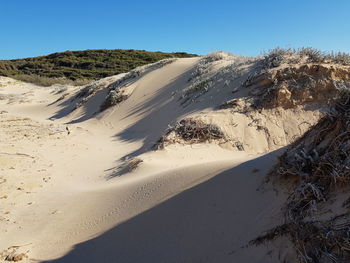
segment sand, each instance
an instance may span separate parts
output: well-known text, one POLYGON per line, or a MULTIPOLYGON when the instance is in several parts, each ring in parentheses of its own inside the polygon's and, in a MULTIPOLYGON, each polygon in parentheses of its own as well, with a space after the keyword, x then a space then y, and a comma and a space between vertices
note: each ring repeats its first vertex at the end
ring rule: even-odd
POLYGON ((266 183, 266 176, 285 146, 308 129, 309 125, 300 125, 306 121, 311 125, 320 118, 320 110, 305 110, 301 108, 256 111, 248 113, 218 108, 223 103, 235 98, 243 99, 249 95, 246 89, 237 89, 244 79, 255 70, 253 61, 223 54, 220 60, 205 64, 202 58, 179 59, 162 67, 147 69, 126 85, 128 99, 100 113, 100 106, 108 92, 107 86, 125 75, 121 75, 100 81, 95 92, 83 102, 75 97, 83 87, 41 87, 0 77, 0 250, 3 260, 9 255, 24 253, 21 262, 253 262, 295 262, 295 256, 289 242, 270 243, 256 247, 249 245, 249 241, 283 221, 281 209, 288 193, 274 189, 273 185, 266 183), (156 151, 152 148, 170 125, 188 116, 221 126, 228 138, 225 142, 210 142, 198 144, 179 142, 156 151), (239 76, 227 83, 224 79, 204 94, 187 92, 196 84, 188 80, 199 70, 211 77, 229 65, 236 67, 239 76), (141 162, 131 169, 129 161, 136 157, 141 162), (245 150, 237 149, 236 142, 241 142, 245 150), (257 125, 265 127, 262 131, 257 125))

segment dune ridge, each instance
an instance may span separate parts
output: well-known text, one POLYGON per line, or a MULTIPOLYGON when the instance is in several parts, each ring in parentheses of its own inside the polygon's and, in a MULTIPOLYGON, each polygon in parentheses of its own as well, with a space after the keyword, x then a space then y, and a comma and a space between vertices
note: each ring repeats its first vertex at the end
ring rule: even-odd
POLYGON ((278 187, 267 180, 267 175, 287 147, 317 123, 329 110, 330 105, 340 96, 340 91, 349 87, 349 66, 333 61, 316 61, 307 53, 289 53, 253 58, 239 56, 224 52, 216 52, 202 57, 180 58, 162 61, 79 87, 56 85, 44 88, 0 76, 0 116, 1 128, 0 177, 1 201, 0 222, 0 259, 15 262, 15 255, 23 262, 228 262, 297 262, 299 255, 288 238, 255 246, 250 242, 266 231, 284 223, 283 208, 290 193, 288 187, 278 187))

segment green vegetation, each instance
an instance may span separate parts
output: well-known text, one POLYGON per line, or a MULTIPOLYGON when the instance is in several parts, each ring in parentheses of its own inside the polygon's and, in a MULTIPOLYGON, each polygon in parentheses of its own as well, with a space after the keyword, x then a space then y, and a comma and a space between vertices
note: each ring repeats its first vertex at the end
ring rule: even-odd
POLYGON ((84 51, 70 51, 55 53, 45 56, 30 58, 10 60, 0 60, 0 75, 34 83, 45 86, 55 83, 79 84, 83 81, 98 79, 117 74, 129 71, 137 67, 164 59, 169 58, 175 58, 192 57, 197 55, 182 52, 170 53, 141 51, 139 50, 88 50, 84 51))

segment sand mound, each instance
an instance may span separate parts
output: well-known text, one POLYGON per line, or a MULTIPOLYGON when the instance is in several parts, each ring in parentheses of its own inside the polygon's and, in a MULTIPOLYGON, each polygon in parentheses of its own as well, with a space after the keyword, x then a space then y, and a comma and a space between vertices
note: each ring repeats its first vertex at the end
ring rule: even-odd
POLYGON ((165 60, 79 87, 57 86, 44 88, 0 77, 0 139, 2 146, 0 157, 0 201, 2 205, 0 212, 0 249, 2 258, 15 259, 18 254, 23 262, 33 260, 44 262, 134 262, 147 261, 178 262, 297 262, 296 254, 305 262, 323 262, 327 256, 331 260, 348 258, 345 231, 348 226, 346 205, 350 202, 344 192, 348 183, 348 149, 347 136, 348 100, 341 100, 332 111, 328 109, 349 87, 350 78, 347 57, 342 55, 325 56, 310 49, 296 52, 276 50, 264 57, 250 58, 223 52, 215 52, 203 57, 165 60), (290 145, 288 151, 281 157, 277 170, 278 185, 266 184, 266 173, 275 165, 276 157, 290 145), (278 242, 263 242, 275 238, 283 238, 278 242), (293 243, 297 251, 288 248, 293 243), (263 231, 273 229, 265 235, 263 231))

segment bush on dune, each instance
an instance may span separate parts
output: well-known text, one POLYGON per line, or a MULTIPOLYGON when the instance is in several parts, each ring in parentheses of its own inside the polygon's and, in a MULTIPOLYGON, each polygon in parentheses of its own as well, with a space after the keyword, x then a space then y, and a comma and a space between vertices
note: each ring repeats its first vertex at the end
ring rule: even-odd
POLYGON ((165 135, 160 138, 155 146, 155 148, 159 149, 163 149, 165 146, 179 142, 184 142, 189 144, 198 143, 209 142, 222 139, 226 137, 222 130, 217 126, 213 124, 208 124, 200 120, 190 118, 181 120, 167 130, 165 135))

